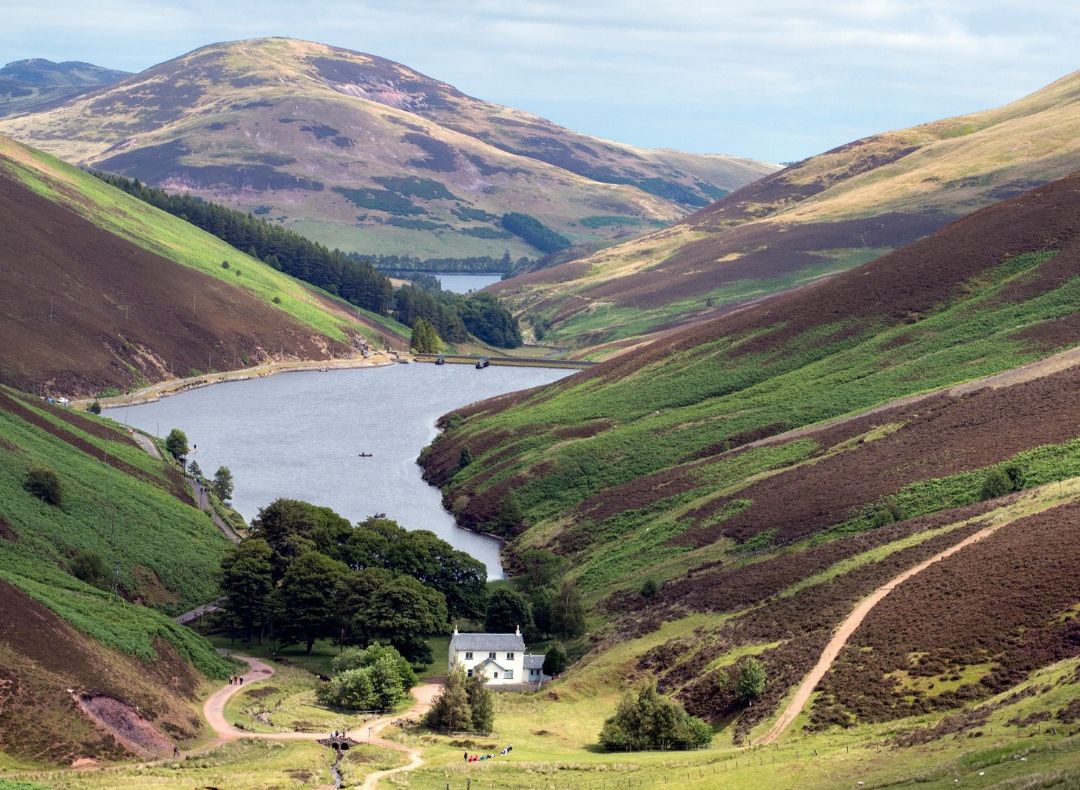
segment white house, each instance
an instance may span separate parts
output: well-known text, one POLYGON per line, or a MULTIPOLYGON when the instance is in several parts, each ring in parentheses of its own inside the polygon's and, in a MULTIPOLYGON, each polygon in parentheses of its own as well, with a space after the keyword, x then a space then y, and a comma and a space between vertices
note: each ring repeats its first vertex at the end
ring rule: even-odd
POLYGON ((455 628, 449 647, 449 668, 459 665, 464 668, 468 677, 481 676, 491 685, 505 685, 536 684, 548 679, 542 672, 544 655, 528 655, 519 627, 514 633, 461 633, 455 628))

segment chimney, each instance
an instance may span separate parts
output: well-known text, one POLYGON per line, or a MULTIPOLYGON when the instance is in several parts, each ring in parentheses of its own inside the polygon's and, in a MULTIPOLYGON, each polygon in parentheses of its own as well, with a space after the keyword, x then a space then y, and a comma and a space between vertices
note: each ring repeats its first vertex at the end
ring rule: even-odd
POLYGON ((520 626, 521 625, 516 625, 515 630, 515 635, 519 636, 521 635, 520 626))
POLYGON ((459 631, 456 622, 454 627, 453 634, 454 635, 458 635, 459 631))

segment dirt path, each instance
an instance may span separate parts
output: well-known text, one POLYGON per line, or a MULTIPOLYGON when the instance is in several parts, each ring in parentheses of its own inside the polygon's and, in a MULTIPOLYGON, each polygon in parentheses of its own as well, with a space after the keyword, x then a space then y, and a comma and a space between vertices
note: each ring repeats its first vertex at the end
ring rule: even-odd
POLYGON ((776 741, 794 721, 802 711, 814 690, 831 666, 846 643, 872 609, 896 587, 924 570, 935 562, 942 560, 967 547, 990 536, 1009 522, 1004 522, 989 526, 971 535, 937 554, 894 577, 863 599, 840 625, 826 646, 815 666, 802 680, 795 693, 766 735, 753 745, 767 745, 776 741))
MULTIPOLYGON (((228 700, 243 689, 247 683, 271 678, 275 672, 271 666, 256 658, 240 655, 233 656, 249 664, 249 671, 243 675, 244 685, 227 684, 211 695, 203 705, 204 716, 217 736, 219 744, 245 738, 284 741, 318 740, 326 736, 322 733, 302 733, 298 732, 266 733, 249 732, 238 728, 228 722, 224 713, 228 700)), ((416 703, 406 711, 370 720, 347 732, 346 736, 358 742, 364 742, 409 755, 409 761, 406 765, 373 773, 366 778, 362 788, 375 788, 379 780, 393 774, 414 770, 424 764, 419 750, 378 736, 388 726, 401 718, 422 716, 430 707, 440 688, 438 684, 428 683, 415 687, 412 691, 416 703)))
POLYGON ((141 432, 132 430, 130 435, 139 447, 145 452, 153 458, 157 460, 162 460, 162 457, 157 447, 149 437, 141 432))

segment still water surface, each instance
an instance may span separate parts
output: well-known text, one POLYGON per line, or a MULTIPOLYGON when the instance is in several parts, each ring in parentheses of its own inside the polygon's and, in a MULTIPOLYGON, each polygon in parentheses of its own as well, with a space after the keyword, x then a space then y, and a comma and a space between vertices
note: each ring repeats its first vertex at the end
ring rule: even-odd
POLYGON ((501 280, 501 275, 497 273, 493 274, 433 273, 440 282, 442 289, 456 293, 466 293, 472 290, 479 290, 501 280))
POLYGON ((437 434, 434 422, 440 415, 477 400, 554 381, 574 371, 539 368, 492 367, 481 371, 465 365, 412 364, 363 369, 288 373, 247 381, 220 383, 147 404, 108 410, 110 417, 163 436, 174 426, 183 429, 197 450, 190 456, 209 477, 221 464, 230 467, 236 483, 234 505, 249 521, 261 507, 278 497, 298 498, 330 507, 353 522, 383 512, 409 529, 427 529, 487 564, 489 578, 502 578, 496 540, 458 528, 451 515, 442 508, 440 492, 423 481, 415 457, 437 434), (358 457, 361 452, 374 454, 371 458, 358 457))

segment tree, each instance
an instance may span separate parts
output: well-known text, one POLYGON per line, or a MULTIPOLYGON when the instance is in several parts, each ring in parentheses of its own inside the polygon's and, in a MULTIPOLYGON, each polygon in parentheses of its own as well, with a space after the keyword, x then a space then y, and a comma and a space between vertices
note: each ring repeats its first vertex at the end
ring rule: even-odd
POLYGON ((471 731, 481 733, 488 733, 492 731, 494 723, 494 693, 488 688, 484 679, 477 675, 466 679, 465 688, 468 701, 471 711, 471 731))
POLYGON ((102 410, 100 403, 96 398, 88 408, 89 412, 96 415, 100 415, 102 410))
POLYGON ((766 676, 763 664, 756 657, 750 657, 741 665, 736 686, 736 695, 742 701, 750 704, 764 693, 766 681, 766 676))
POLYGON ((175 459, 182 462, 188 453, 189 449, 187 436, 181 429, 173 428, 168 435, 165 441, 165 446, 168 453, 175 459))
POLYGON ((464 445, 461 449, 459 456, 458 470, 463 469, 472 463, 473 458, 468 446, 464 445))
POLYGON ((188 474, 193 478, 198 479, 202 479, 202 472, 200 467, 198 463, 194 460, 189 463, 188 468, 188 474))
POLYGON ((430 648, 422 636, 445 631, 447 627, 447 611, 445 597, 439 592, 425 586, 414 578, 400 576, 380 587, 369 606, 357 612, 353 619, 354 630, 366 634, 371 638, 381 638, 386 640, 404 656, 414 663, 430 663, 433 659, 430 648))
POLYGON ((373 710, 378 704, 370 669, 366 668, 346 670, 317 688, 316 697, 320 703, 335 708, 352 711, 373 710))
POLYGON ((275 621, 275 628, 286 640, 301 641, 306 644, 306 652, 310 655, 316 639, 334 634, 338 620, 336 606, 336 589, 349 571, 344 564, 318 552, 311 551, 295 559, 284 574, 277 592, 280 615, 275 621))
POLYGON ((374 690, 376 705, 383 710, 392 710, 399 706, 406 696, 404 685, 398 664, 391 656, 383 656, 375 661, 369 669, 374 690))
POLYGON ((713 735, 712 728, 704 721, 688 714, 683 707, 676 702, 657 693, 655 685, 644 686, 636 695, 629 691, 621 701, 614 716, 605 721, 600 736, 601 745, 608 751, 681 750, 706 746, 711 740, 713 735))
POLYGON ((564 638, 574 638, 583 634, 585 630, 585 613, 580 594, 571 581, 564 581, 551 603, 550 622, 551 633, 564 638))
POLYGON ((302 501, 282 498, 259 510, 258 515, 252 521, 252 536, 264 538, 273 551, 274 576, 275 582, 283 576, 290 563, 303 554, 316 550, 334 559, 346 561, 345 550, 353 529, 349 521, 343 518, 329 508, 321 507, 302 501))
POLYGON ((271 618, 271 596, 274 589, 272 551, 266 541, 260 538, 247 538, 239 544, 223 558, 221 565, 222 573, 221 589, 225 599, 225 608, 245 631, 246 641, 251 642, 256 628, 261 629, 271 618))
POLYGON ((438 353, 443 345, 434 327, 426 319, 418 318, 413 325, 410 343, 410 348, 417 353, 438 353))
POLYGON ((432 729, 444 731, 470 731, 472 727, 472 709, 469 703, 465 672, 461 666, 455 666, 449 672, 442 691, 434 701, 424 720, 425 725, 432 729))
POLYGON ((528 592, 542 588, 554 586, 559 578, 564 574, 568 566, 568 561, 548 549, 529 549, 524 551, 519 555, 517 564, 520 568, 520 572, 514 576, 513 582, 518 589, 524 592, 528 592))
POLYGON ((60 506, 63 498, 62 487, 58 477, 54 471, 46 467, 33 467, 26 472, 23 484, 25 490, 47 504, 54 506, 60 506))
POLYGON ((560 674, 564 671, 567 664, 567 655, 565 650, 561 643, 555 642, 548 650, 546 654, 542 670, 544 674, 554 677, 560 674))
POLYGON ((211 487, 214 492, 222 502, 227 502, 232 499, 234 487, 233 477, 228 467, 221 466, 215 471, 211 487))
POLYGON ((70 573, 77 578, 93 586, 104 589, 108 586, 109 576, 107 565, 103 557, 97 552, 91 549, 84 549, 76 552, 68 563, 70 573))
POLYGON ((493 593, 489 599, 485 619, 485 631, 492 633, 512 633, 517 628, 527 629, 532 627, 532 617, 528 603, 522 595, 509 588, 500 588, 493 593))

